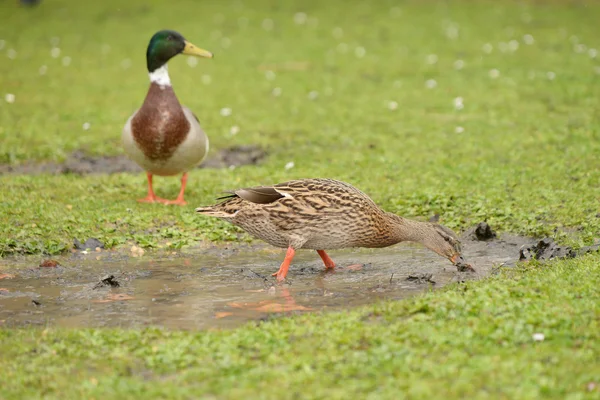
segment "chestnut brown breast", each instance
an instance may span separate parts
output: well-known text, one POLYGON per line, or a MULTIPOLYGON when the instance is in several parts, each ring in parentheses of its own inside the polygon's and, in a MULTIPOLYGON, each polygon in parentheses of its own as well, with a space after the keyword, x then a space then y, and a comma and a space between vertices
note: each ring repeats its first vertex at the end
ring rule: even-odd
POLYGON ((171 86, 160 87, 157 83, 152 83, 142 106, 131 121, 132 136, 140 148, 150 160, 167 160, 185 139, 190 129, 190 123, 186 118, 181 106, 171 86))

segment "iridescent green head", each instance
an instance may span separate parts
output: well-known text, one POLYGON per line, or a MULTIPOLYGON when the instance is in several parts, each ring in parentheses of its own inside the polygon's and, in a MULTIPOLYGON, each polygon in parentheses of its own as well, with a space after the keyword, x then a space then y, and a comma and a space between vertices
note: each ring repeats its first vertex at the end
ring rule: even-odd
POLYGON ((149 43, 146 56, 147 60, 147 67, 149 72, 153 72, 164 65, 173 57, 180 53, 200 57, 212 58, 213 54, 206 50, 197 47, 184 39, 182 35, 175 31, 169 30, 161 30, 153 35, 149 43))

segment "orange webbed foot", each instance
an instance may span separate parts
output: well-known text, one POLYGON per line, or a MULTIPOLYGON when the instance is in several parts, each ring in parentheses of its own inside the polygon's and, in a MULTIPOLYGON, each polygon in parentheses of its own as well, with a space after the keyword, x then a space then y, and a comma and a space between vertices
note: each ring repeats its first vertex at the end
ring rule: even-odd
POLYGON ((321 258, 327 270, 330 270, 335 268, 335 263, 327 254, 324 250, 317 250, 317 252, 321 258))
POLYGON ((281 274, 280 271, 279 271, 272 274, 270 275, 277 277, 277 282, 281 283, 282 282, 285 280, 285 274, 281 274))
POLYGON ((295 249, 290 246, 289 246, 287 250, 286 255, 282 264, 277 272, 272 274, 272 276, 276 276, 277 278, 278 283, 280 283, 285 280, 290 264, 295 254, 295 249))

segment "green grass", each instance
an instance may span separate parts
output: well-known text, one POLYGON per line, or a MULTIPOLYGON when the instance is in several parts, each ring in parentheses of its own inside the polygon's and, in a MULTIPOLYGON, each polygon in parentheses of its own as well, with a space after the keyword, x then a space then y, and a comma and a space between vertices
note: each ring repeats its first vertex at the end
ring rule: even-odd
POLYGON ((395 399, 457 398, 556 399, 597 399, 600 395, 600 257, 587 256, 583 259, 508 271, 482 282, 470 282, 401 302, 388 302, 344 313, 316 314, 281 319, 230 331, 186 332, 155 329, 141 330, 0 330, 1 398, 198 398, 259 399, 308 398, 346 399, 351 398, 395 399), (539 343, 533 340, 534 333, 543 333, 546 338, 539 343))
MULTIPOLYGON (((95 5, 57 0, 29 10, 5 3, 0 33, 5 46, 0 52, 0 89, 16 96, 12 105, 0 99, 0 162, 16 164, 34 160, 62 160, 73 150, 82 149, 91 154, 121 154, 120 131, 128 116, 142 103, 148 84, 144 55, 149 36, 162 27, 178 28, 193 43, 216 52, 215 60, 202 60, 192 69, 181 56, 171 61, 170 69, 177 96, 197 113, 212 142, 212 151, 234 144, 260 144, 270 151, 266 164, 229 171, 198 170, 191 173, 186 209, 139 204, 134 200, 146 194, 144 174, 103 176, 0 177, 0 254, 58 252, 71 247, 73 238, 96 237, 111 246, 132 240, 146 247, 168 242, 177 248, 204 239, 228 239, 236 230, 222 223, 193 215, 193 207, 212 203, 220 191, 246 185, 274 183, 298 177, 330 177, 349 181, 364 190, 388 210, 421 219, 440 212, 443 223, 460 230, 486 218, 496 229, 531 235, 549 235, 560 227, 558 238, 577 245, 591 242, 600 228, 598 212, 600 141, 600 57, 591 58, 587 49, 599 48, 600 29, 594 18, 600 6, 474 2, 450 6, 434 2, 405 2, 396 10, 391 2, 346 5, 342 3, 254 1, 250 4, 235 2, 107 2, 95 5), (294 15, 302 10, 309 17, 304 25, 294 23, 294 15), (58 38, 59 58, 51 58, 52 41, 58 38), (517 51, 500 51, 513 40, 519 44, 517 51), (464 108, 456 111, 453 101, 462 96, 464 108), (264 19, 273 21, 273 31, 263 29, 264 19), (222 107, 231 107, 232 116, 220 116, 222 107), (434 89, 425 88, 431 78, 438 83, 434 89), (438 56, 435 64, 426 63, 430 54, 438 56), (532 35, 534 44, 525 44, 524 35, 532 35), (10 49, 17 50, 16 59, 6 57, 10 49), (241 132, 232 137, 230 127, 238 126, 241 132), (487 43, 494 48, 489 55, 482 50, 487 43), (501 73, 495 80, 489 76, 494 68, 501 73), (575 230, 576 234, 566 238, 560 232, 575 230), (577 44, 585 46, 584 54, 574 51, 577 44), (282 88, 279 98, 271 94, 275 87, 282 88), (366 54, 360 59, 355 53, 361 46, 366 54), (63 56, 71 57, 70 66, 63 66, 63 56), (274 80, 266 79, 269 68, 275 72, 274 80), (290 160, 296 164, 290 171, 283 168, 290 160), (319 93, 315 101, 308 98, 311 90, 319 93), (465 67, 457 71, 455 61, 462 60, 465 67), (392 100, 398 104, 396 111, 387 107, 392 100), (45 76, 38 73, 42 65, 48 66, 45 76), (210 84, 203 84, 203 75, 210 76, 210 84), (448 38, 457 27, 458 38, 448 38)), ((162 197, 176 197, 179 178, 158 179, 155 187, 162 197)))
MULTIPOLYGON (((573 246, 593 243, 600 233, 600 56, 593 57, 600 44, 600 4, 580 2, 455 1, 358 2, 328 1, 281 2, 273 0, 201 2, 118 1, 90 2, 44 0, 38 9, 22 9, 14 1, 2 3, 0 14, 0 164, 64 159, 75 149, 94 155, 121 154, 120 133, 125 120, 142 101, 147 87, 144 54, 149 37, 160 28, 176 28, 192 42, 217 54, 215 60, 200 60, 194 69, 180 56, 169 65, 178 98, 195 111, 211 140, 212 151, 236 144, 259 144, 270 152, 265 164, 231 170, 194 170, 190 175, 186 208, 135 203, 146 191, 143 174, 34 176, 0 176, 0 255, 58 253, 71 248, 73 238, 97 237, 110 248, 131 241, 145 247, 184 247, 202 240, 237 240, 239 231, 226 223, 193 215, 194 206, 212 203, 221 190, 304 177, 333 177, 353 183, 389 211, 420 219, 439 213, 444 224, 461 231, 484 219, 499 231, 539 236, 550 235, 573 246), (306 24, 293 22, 297 12, 307 13, 306 24), (52 43, 61 49, 59 58, 51 58, 52 43), (233 115, 223 118, 219 110, 230 106, 233 115), (4 102, 5 94, 15 94, 15 103, 4 102), (462 97, 464 109, 456 109, 455 100, 462 97), (231 126, 238 126, 241 132, 231 136, 231 126), (426 89, 430 79, 438 86, 426 89)), ((484 281, 461 284, 404 302, 385 303, 343 313, 287 318, 225 332, 177 332, 158 330, 0 330, 0 397, 5 398, 196 398, 204 393, 209 398, 516 398, 600 398, 599 391, 586 391, 590 382, 600 386, 599 253, 576 259, 509 271, 484 281), (531 340, 536 331, 547 335, 543 343, 531 340)), ((162 197, 176 197, 179 179, 157 179, 155 188, 162 197)))

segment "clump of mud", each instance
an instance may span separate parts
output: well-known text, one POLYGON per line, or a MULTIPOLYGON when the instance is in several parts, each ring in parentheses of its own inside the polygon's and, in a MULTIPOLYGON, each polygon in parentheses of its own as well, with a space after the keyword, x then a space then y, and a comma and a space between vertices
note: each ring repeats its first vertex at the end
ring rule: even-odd
POLYGON ((258 165, 268 154, 260 147, 252 145, 241 145, 239 146, 234 146, 220 151, 214 156, 210 157, 201 164, 200 168, 229 168, 247 165, 258 165))
POLYGON ((114 287, 119 287, 121 286, 119 282, 115 277, 115 276, 111 274, 112 275, 107 275, 101 278, 99 282, 92 288, 95 289, 105 286, 114 287))
MULTIPOLYGON (((493 246, 497 243, 509 243, 513 246, 518 246, 518 261, 524 262, 534 260, 546 261, 551 259, 570 258, 575 258, 594 251, 600 251, 600 242, 590 246, 582 247, 576 250, 568 246, 562 246, 558 244, 551 238, 537 239, 508 235, 502 235, 499 241, 495 232, 487 222, 481 222, 476 225, 466 230, 462 236, 464 241, 470 242, 469 246, 473 247, 475 243, 482 242, 481 245, 493 246)), ((512 263, 503 263, 505 266, 514 264, 512 263)))
POLYGON ((421 284, 425 283, 429 283, 435 285, 436 283, 433 279, 433 274, 431 273, 415 273, 417 274, 412 274, 407 277, 406 280, 407 281, 415 282, 421 284))
POLYGON ((39 265, 40 268, 55 268, 61 265, 60 264, 60 263, 55 260, 51 259, 44 259, 46 260, 42 260, 39 265))
MULTIPOLYGON (((46 162, 28 162, 18 165, 0 164, 0 175, 8 174, 19 175, 58 174, 77 174, 81 175, 94 174, 110 174, 126 172, 142 172, 141 168, 134 162, 124 155, 114 156, 91 156, 79 150, 72 153, 64 163, 46 162)), ((229 168, 247 165, 255 165, 262 161, 268 154, 258 146, 249 145, 231 147, 221 150, 204 161, 198 168, 229 168)))
POLYGON ((536 259, 539 260, 546 260, 564 258, 573 258, 584 255, 584 254, 600 250, 600 243, 590 246, 586 246, 576 250, 567 246, 560 246, 551 238, 545 238, 531 245, 523 245, 519 252, 519 261, 528 261, 536 259))
POLYGON ((89 238, 83 243, 81 243, 78 239, 74 239, 74 248, 78 249, 79 250, 93 250, 97 248, 103 249, 104 248, 104 244, 99 240, 95 238, 89 238))
POLYGON ((484 221, 479 223, 474 227, 468 230, 466 233, 470 239, 475 240, 481 241, 485 241, 493 239, 497 236, 495 232, 488 223, 484 221))

